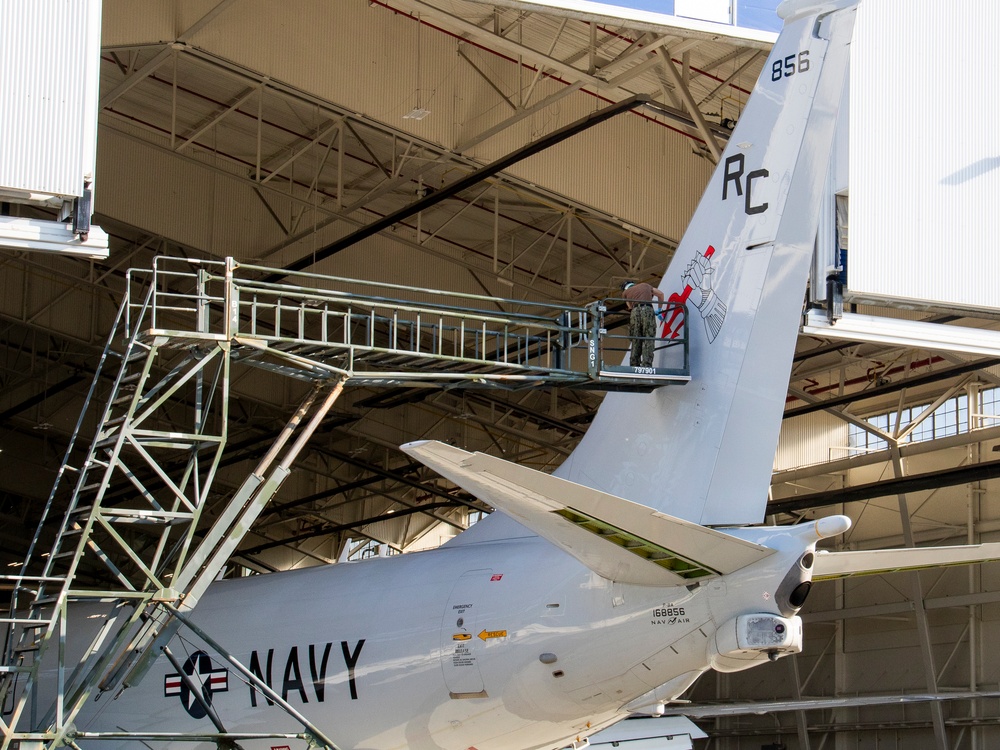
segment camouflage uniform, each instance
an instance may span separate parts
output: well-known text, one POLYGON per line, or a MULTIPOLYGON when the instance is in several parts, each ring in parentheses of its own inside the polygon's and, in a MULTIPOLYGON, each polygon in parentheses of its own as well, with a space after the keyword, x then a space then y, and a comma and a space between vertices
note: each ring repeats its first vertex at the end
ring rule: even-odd
POLYGON ((644 282, 637 283, 630 281, 622 283, 623 293, 627 308, 631 311, 629 322, 629 336, 632 341, 630 363, 631 367, 651 367, 653 362, 657 324, 652 305, 654 298, 662 305, 665 297, 660 290, 644 282))
POLYGON ((637 304, 632 309, 629 322, 629 336, 632 340, 630 360, 630 365, 634 367, 651 367, 655 348, 656 322, 656 317, 650 304, 637 304))

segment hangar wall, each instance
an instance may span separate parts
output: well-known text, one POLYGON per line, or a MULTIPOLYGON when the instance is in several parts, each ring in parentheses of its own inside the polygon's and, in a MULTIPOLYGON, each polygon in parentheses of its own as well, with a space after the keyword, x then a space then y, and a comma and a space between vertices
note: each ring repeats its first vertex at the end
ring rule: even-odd
POLYGON ((998 305, 994 280, 1000 270, 1000 254, 984 251, 994 246, 1000 231, 1000 215, 995 209, 995 197, 1000 191, 1000 157, 997 152, 994 123, 1000 119, 1000 99, 987 93, 1000 89, 1000 67, 983 62, 992 60, 1000 27, 1000 7, 988 0, 959 0, 945 4, 927 0, 896 2, 862 2, 852 52, 850 161, 851 237, 848 265, 848 287, 854 298, 905 300, 924 307, 931 304, 997 310, 998 305))
POLYGON ((775 471, 823 463, 839 457, 843 457, 847 450, 847 425, 843 420, 825 412, 787 419, 782 424, 774 465, 775 471))

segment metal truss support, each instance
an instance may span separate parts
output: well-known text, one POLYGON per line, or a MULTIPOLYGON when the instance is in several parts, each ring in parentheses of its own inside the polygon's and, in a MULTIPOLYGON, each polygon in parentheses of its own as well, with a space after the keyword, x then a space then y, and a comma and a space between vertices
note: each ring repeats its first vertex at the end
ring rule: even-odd
MULTIPOLYGON (((809 739, 806 712, 802 710, 795 711, 796 727, 801 750, 811 750, 810 740, 809 739)), ((794 696, 795 700, 802 700, 802 683, 799 672, 799 664, 798 655, 793 655, 788 660, 791 673, 792 683, 794 687, 794 696)))
MULTIPOLYGON (((911 594, 928 692, 934 694, 938 692, 937 677, 934 664, 930 631, 923 595, 919 571, 909 572, 911 594)), ((947 734, 942 706, 940 700, 930 703, 931 718, 938 750, 949 750, 947 734)), ((910 521, 910 516, 906 494, 897 494, 904 541, 907 547, 915 547, 915 542, 910 521)), ((905 475, 898 448, 898 441, 894 440, 891 446, 893 469, 897 479, 905 475)))
MULTIPOLYGON (((679 358, 676 369, 628 368, 603 365, 608 310, 606 300, 585 309, 541 304, 542 314, 523 313, 523 301, 513 301, 517 311, 496 311, 502 300, 463 294, 467 308, 390 299, 385 292, 408 289, 385 284, 369 295, 347 294, 337 287, 370 283, 300 273, 292 284, 276 284, 259 280, 265 269, 236 263, 158 258, 151 269, 129 271, 127 292, 35 539, 40 539, 64 477, 76 476, 67 509, 47 555, 33 542, 20 574, 11 577, 14 593, 10 615, 0 620, 6 636, 0 667, 0 703, 13 707, 7 722, 0 721, 0 750, 28 741, 49 749, 98 736, 75 730, 75 720, 87 700, 137 685, 160 655, 183 624, 211 645, 215 642, 186 619, 290 474, 295 461, 350 381, 395 387, 406 382, 449 388, 511 388, 546 385, 645 390, 688 379, 686 337, 660 343, 679 358), (228 442, 229 408, 234 366, 255 367, 309 384, 301 403, 251 471, 231 495, 215 486, 228 442), (103 621, 81 654, 66 654, 66 639, 75 609, 85 603, 100 604, 103 621), (74 444, 93 402, 97 427, 89 447, 79 451, 74 444), (55 674, 55 689, 41 690, 42 671, 55 674), (573 350, 581 367, 571 368, 573 350)), ((337 748, 282 700, 274 700, 304 725, 304 736, 314 745, 337 748)), ((199 737, 227 743, 223 717, 212 716, 218 735, 199 737)), ((231 655, 213 645, 237 670, 254 679, 231 655)), ((194 740, 192 735, 149 736, 154 740, 194 740)), ((427 298, 434 290, 409 289, 427 298)))
MULTIPOLYGON (((225 337, 175 349, 171 335, 149 335, 145 324, 154 313, 152 285, 134 311, 126 299, 114 334, 123 334, 125 320, 134 323, 95 436, 81 465, 70 466, 71 446, 59 475, 76 474, 77 481, 50 553, 40 556, 33 545, 20 575, 14 577, 15 593, 10 617, 2 619, 8 633, 0 677, 0 698, 14 705, 9 721, 1 726, 3 750, 16 741, 32 740, 53 747, 72 741, 73 721, 85 702, 96 693, 113 693, 139 681, 179 626, 174 613, 192 609, 264 507, 290 473, 293 462, 342 391, 348 374, 329 368, 313 376, 314 385, 288 424, 206 531, 197 533, 226 444, 232 347, 225 337), (78 602, 110 599, 108 619, 73 670, 63 661, 69 609, 78 602), (38 704, 37 691, 41 665, 56 665, 57 686, 49 704, 38 704), (94 576, 115 582, 99 590, 85 588, 80 580, 94 576), (30 574, 41 565, 40 575, 30 574)), ((190 333, 204 338, 209 320, 196 303, 198 327, 190 333)), ((102 373, 99 369, 91 391, 92 397, 102 373)), ((109 346, 105 360, 114 358, 109 346)))
MULTIPOLYGON (((435 191, 412 203, 341 238, 318 250, 287 265, 285 270, 296 271, 310 267, 348 247, 469 188, 523 160, 617 115, 629 111, 648 102, 649 98, 643 95, 635 95, 583 117, 457 180, 442 189, 435 191)), ((286 274, 276 273, 266 279, 273 282, 285 278, 286 274)))
MULTIPOLYGON (((482 167, 479 162, 408 132, 377 123, 332 102, 320 100, 197 47, 181 45, 108 49, 116 69, 107 61, 105 75, 123 86, 117 98, 102 111, 102 129, 168 158, 244 186, 274 220, 280 238, 255 251, 255 256, 266 261, 332 225, 341 224, 343 234, 383 218, 389 208, 410 205, 415 194, 434 193, 427 186, 449 183, 455 174, 466 174, 482 167), (156 95, 171 103, 168 111, 135 119, 130 102, 156 95), (248 137, 249 154, 237 153, 224 146, 234 138, 248 137), (277 124, 288 110, 295 112, 302 126, 291 129, 277 124), (171 61, 149 69, 149 75, 137 74, 162 53, 171 61), (142 133, 169 132, 169 141, 152 141, 142 133), (229 165, 234 160, 250 164, 247 170, 234 172, 229 165), (129 64, 117 60, 127 53, 129 64), (243 125, 257 134, 243 133, 243 125)), ((400 222, 392 241, 430 255, 441 255, 476 272, 484 270, 477 257, 478 242, 453 226, 430 242, 413 242, 414 224, 435 225, 469 201, 461 193, 412 220, 400 222), (472 252, 455 256, 454 250, 462 248, 472 252)), ((490 180, 513 206, 520 206, 526 196, 544 212, 553 204, 564 209, 574 206, 608 246, 622 239, 622 222, 616 217, 556 195, 508 174, 490 180)), ((676 241, 643 228, 651 250, 644 275, 660 271, 676 241)), ((535 229, 517 210, 503 210, 502 219, 516 245, 531 241, 535 229)), ((527 106, 531 91, 514 117, 516 121, 579 90, 571 83, 534 105, 527 106)), ((508 280, 523 286, 537 268, 528 255, 508 280)), ((547 295, 559 294, 563 282, 543 276, 531 282, 547 295)), ((574 250, 576 257, 587 258, 594 250, 588 238, 580 237, 574 250)), ((577 273, 577 294, 595 280, 577 273)), ((655 112, 678 122, 678 116, 659 107, 655 112)), ((616 64, 633 60, 636 49, 616 64)), ((680 117, 685 126, 695 127, 689 117, 680 117)), ((476 144, 489 135, 481 134, 472 138, 476 144)), ((280 263, 300 258, 297 252, 280 263)), ((616 96, 628 96, 623 88, 616 96)))

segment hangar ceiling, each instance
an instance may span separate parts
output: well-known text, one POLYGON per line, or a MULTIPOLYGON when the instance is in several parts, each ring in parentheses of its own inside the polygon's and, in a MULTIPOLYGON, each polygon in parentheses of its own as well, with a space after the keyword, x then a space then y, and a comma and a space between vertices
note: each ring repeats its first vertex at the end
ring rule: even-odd
MULTIPOLYGON (((242 262, 527 300, 581 304, 610 293, 622 278, 661 276, 717 153, 762 64, 767 44, 607 19, 597 23, 473 2, 314 2, 292 15, 270 3, 226 0, 219 2, 105 3, 101 75, 97 221, 112 237, 108 262, 5 253, 5 420, 39 477, 29 493, 18 481, 6 487, 10 516, 28 527, 51 479, 106 338, 130 267, 147 267, 155 255, 209 258, 233 257, 242 262), (661 159, 645 167, 660 176, 652 190, 627 175, 636 160, 620 153, 626 117, 669 145, 661 159), (568 159, 614 197, 593 190, 582 198, 559 172, 568 159), (442 110, 445 93, 469 100, 461 128, 442 110), (637 94, 650 100, 596 124, 587 122, 637 94), (395 108, 388 118, 366 114, 388 100, 395 108), (663 208, 640 223, 643 201, 663 208), (358 230, 379 226, 384 231, 359 241, 358 230), (583 156, 579 149, 597 146, 603 151, 583 156), (527 144, 537 155, 518 158, 527 144)), ((492 445, 541 467, 557 466, 584 430, 600 398, 583 392, 474 393, 353 390, 304 460, 310 475, 247 542, 260 569, 336 559, 347 537, 407 549, 444 521, 449 534, 466 524, 467 505, 451 497, 451 507, 407 515, 405 522, 371 522, 417 493, 439 498, 444 491, 395 449, 399 443, 443 430, 465 443, 492 445)), ((301 386, 258 379, 238 383, 231 438, 246 456, 254 453, 301 395, 301 386)), ((14 560, 22 543, 4 546, 14 560)), ((234 459, 234 484, 245 466, 234 459)))
MULTIPOLYGON (((0 565, 22 560, 102 352, 131 267, 147 267, 156 255, 214 259, 231 256, 242 262, 520 300, 579 304, 612 294, 621 278, 660 278, 768 52, 766 43, 606 19, 583 20, 498 4, 457 0, 313 0, 288 8, 262 0, 106 1, 104 10, 97 221, 111 236, 111 257, 102 262, 2 251, 0 441, 5 465, 22 469, 0 475, 0 565), (557 131, 638 94, 650 101, 561 141, 557 131), (540 152, 478 181, 469 177, 530 143, 540 152), (353 243, 345 238, 397 215, 383 231, 353 243), (427 200, 468 178, 471 184, 435 202, 427 200)), ((570 389, 466 392, 402 388, 349 390, 308 447, 292 480, 247 537, 230 573, 284 569, 382 549, 405 551, 438 544, 488 509, 397 451, 402 442, 429 436, 551 469, 568 454, 591 420, 600 396, 570 389)), ((871 431, 864 417, 1000 384, 996 358, 802 336, 789 390, 788 421, 824 416, 871 431)), ((833 512, 834 490, 986 462, 1000 443, 995 421, 981 420, 977 429, 915 448, 893 443, 854 457, 828 452, 826 462, 778 467, 772 491, 779 522, 833 512)), ((994 532, 988 508, 932 502, 944 485, 929 477, 921 490, 893 485, 891 493, 917 492, 911 510, 876 487, 856 496, 857 545, 973 539, 994 532)), ((220 478, 220 495, 231 492, 304 394, 299 383, 258 374, 234 383, 229 440, 234 449, 220 478)), ((897 316, 993 330, 992 320, 931 312, 880 311, 897 316)), ((977 499, 993 489, 989 471, 947 480, 977 499)), ((712 687, 723 700, 740 691, 770 696, 774 687, 720 681, 712 687)), ((937 644, 931 633, 920 643, 925 659, 913 680, 921 686, 937 644)), ((936 686, 968 685, 973 676, 942 672, 936 686)), ((983 659, 973 635, 965 634, 972 672, 983 659)), ((808 674, 794 680, 796 690, 816 688, 808 674)), ((10 205, 10 212, 31 215, 36 209, 10 205)))

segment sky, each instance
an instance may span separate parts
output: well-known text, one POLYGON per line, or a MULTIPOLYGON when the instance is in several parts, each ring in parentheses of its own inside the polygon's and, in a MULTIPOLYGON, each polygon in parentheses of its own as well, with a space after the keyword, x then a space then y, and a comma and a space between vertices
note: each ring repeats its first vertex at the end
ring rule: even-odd
MULTIPOLYGON (((744 27, 776 32, 780 30, 781 22, 774 10, 781 0, 735 0, 737 25, 744 27)), ((670 14, 675 14, 675 0, 596 0, 608 4, 648 11, 670 14)))

